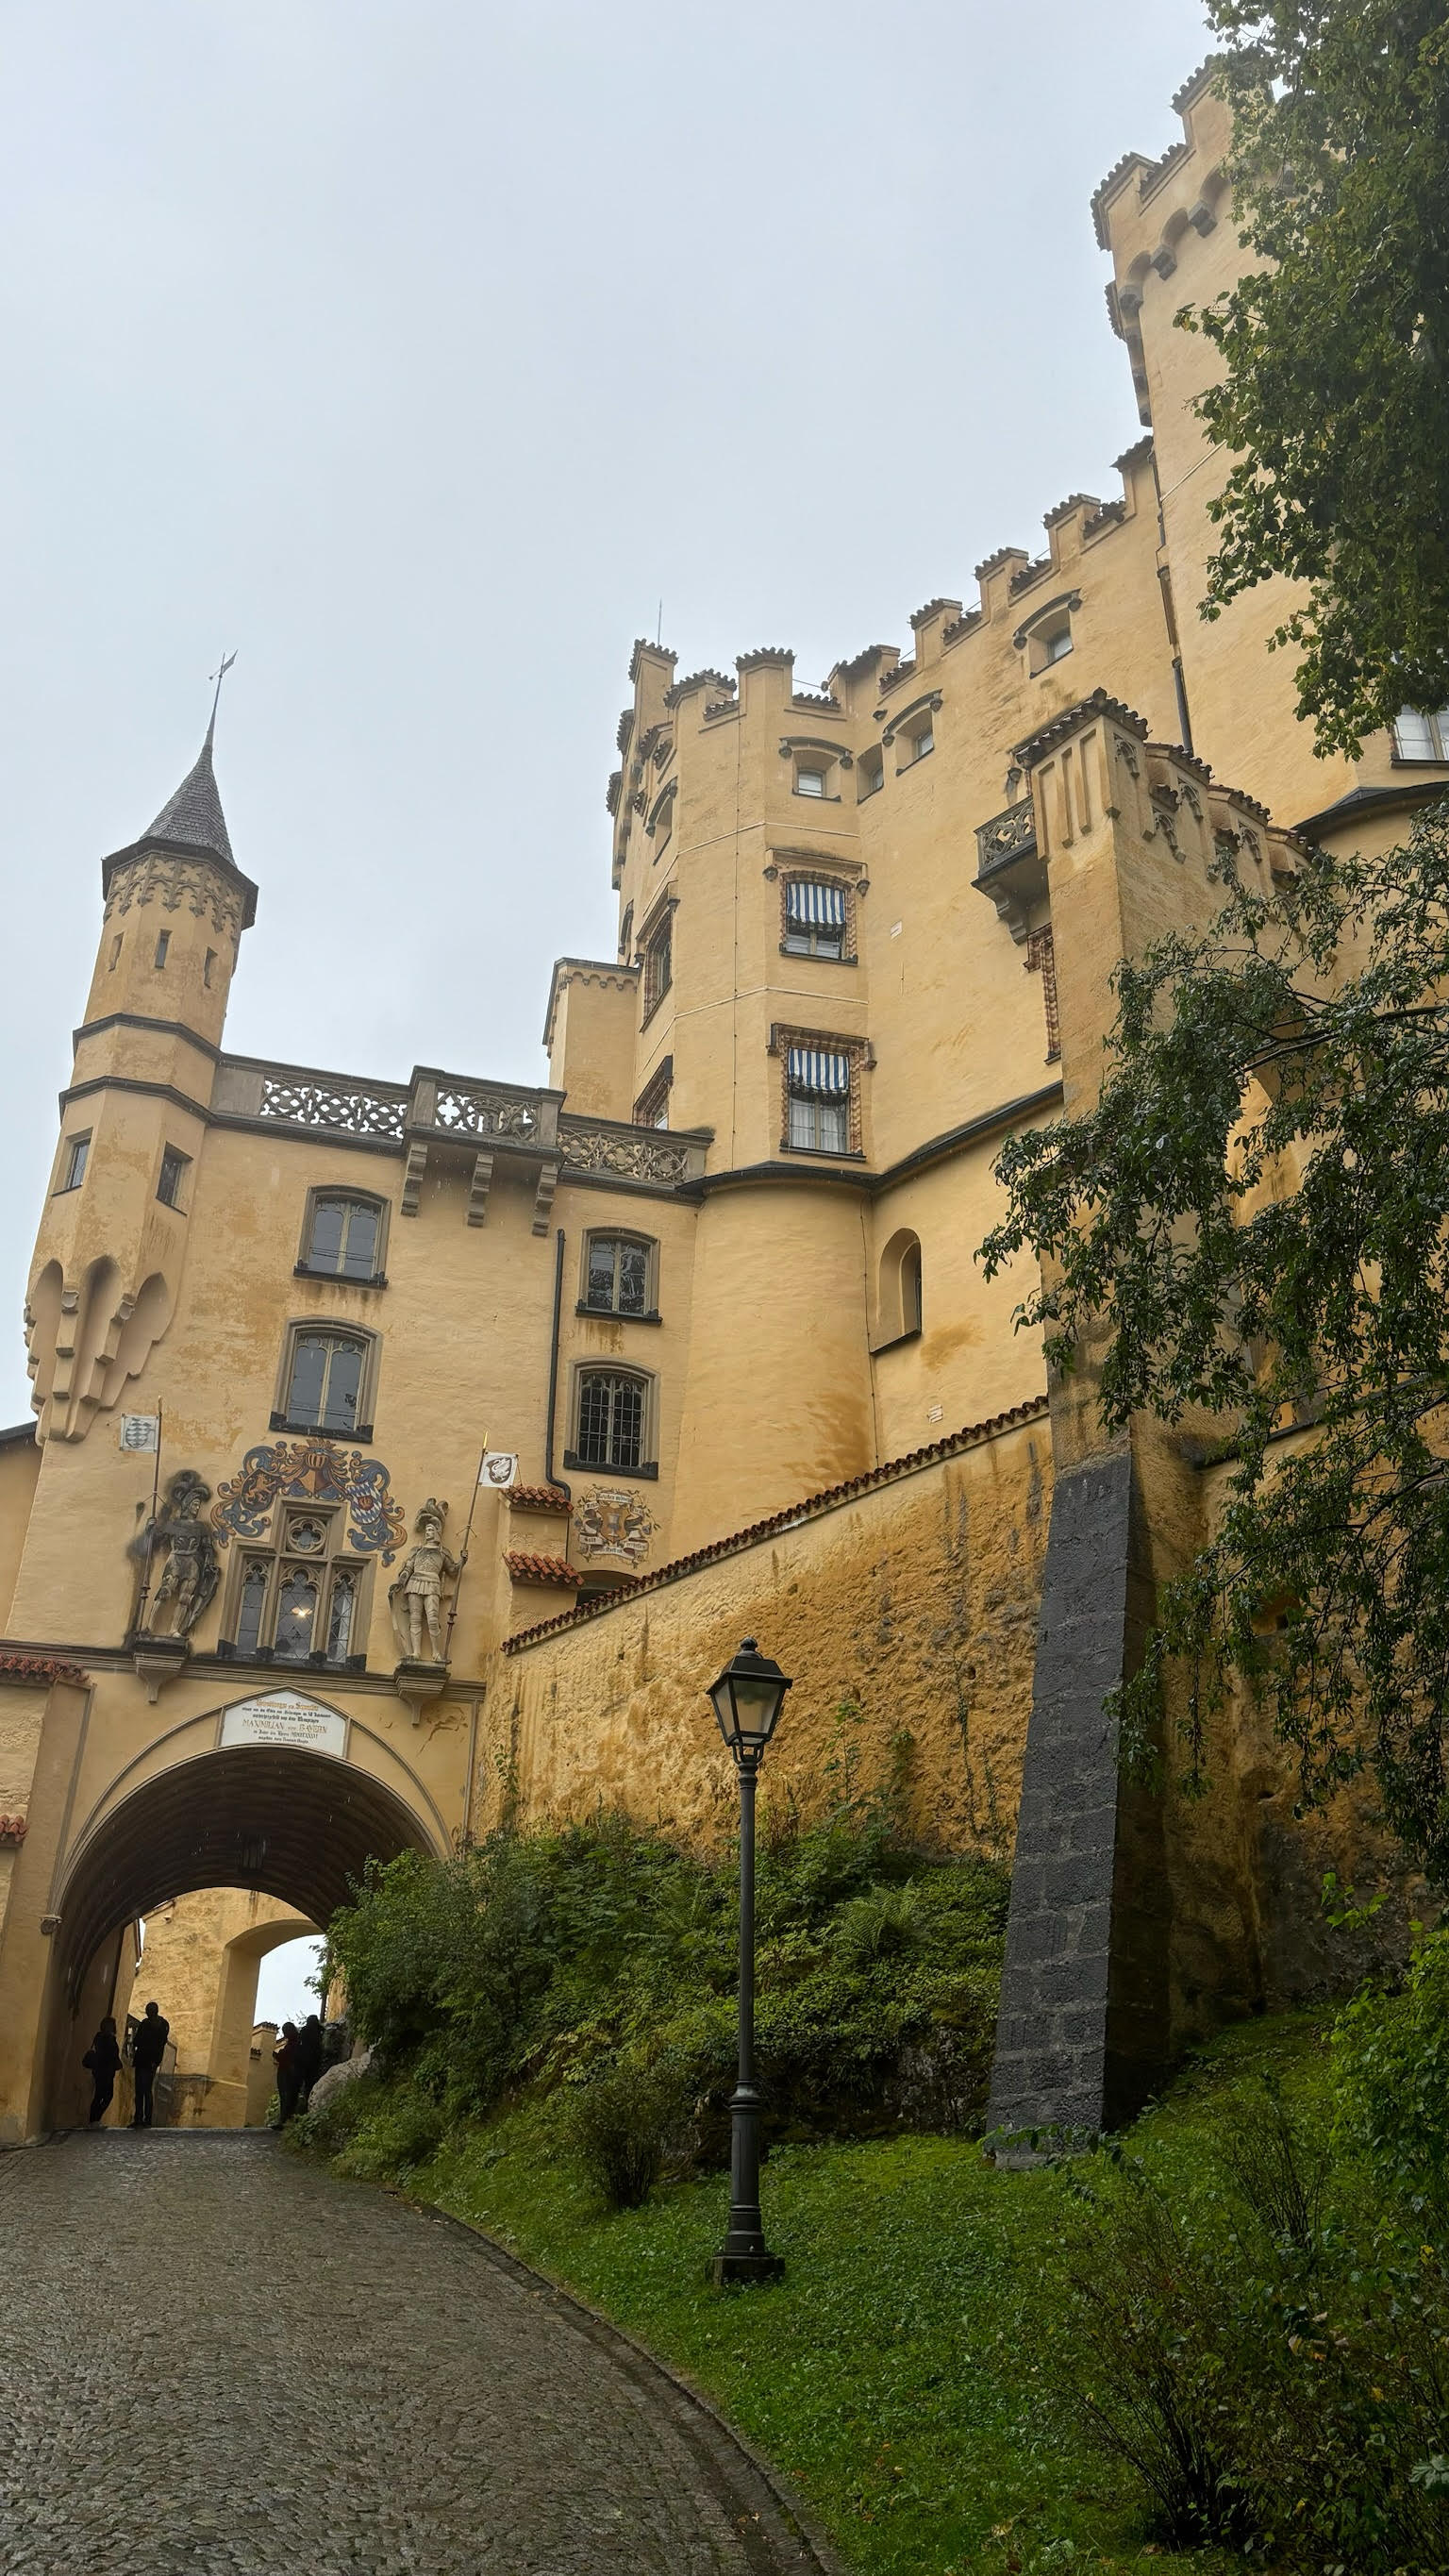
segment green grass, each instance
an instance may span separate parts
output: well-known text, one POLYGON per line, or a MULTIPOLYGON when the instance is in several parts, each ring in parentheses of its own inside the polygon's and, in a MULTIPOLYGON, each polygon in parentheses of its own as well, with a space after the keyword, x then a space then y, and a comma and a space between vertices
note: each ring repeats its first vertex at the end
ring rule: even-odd
MULTIPOLYGON (((797 2486, 859 2576, 1041 2576, 1064 2569, 1220 2569, 1227 2561, 1153 2548, 1139 2498, 1082 2440, 1050 2400, 1028 2344, 1053 2327, 1052 2239, 1072 2207, 1070 2178, 1059 2172, 996 2173, 971 2141, 928 2136, 775 2150, 763 2183, 768 2236, 788 2267, 774 2288, 717 2294, 706 2267, 723 2231, 725 2184, 717 2175, 663 2186, 642 2211, 610 2216, 564 2151, 547 2106, 531 2105, 458 2133, 404 2180, 408 2192, 480 2228, 608 2315, 700 2387, 797 2486)), ((1251 2065, 1273 2061, 1291 2089, 1318 2084, 1323 2058, 1314 2021, 1297 2017, 1245 2026, 1218 2042, 1135 2129, 1132 2144, 1185 2195, 1202 2185, 1222 2089, 1251 2065)), ((378 2171, 360 2131, 341 2168, 378 2171)))

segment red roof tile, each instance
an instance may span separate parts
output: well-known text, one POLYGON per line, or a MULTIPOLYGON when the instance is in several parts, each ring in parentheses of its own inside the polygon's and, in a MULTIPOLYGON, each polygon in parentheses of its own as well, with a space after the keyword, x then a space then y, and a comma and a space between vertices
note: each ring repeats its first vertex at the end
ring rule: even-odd
POLYGON ((548 1555, 520 1552, 507 1552, 504 1559, 514 1582, 542 1584, 577 1590, 581 1577, 564 1559, 548 1555))
POLYGON ((514 1485, 506 1490, 505 1499, 512 1508, 528 1511, 548 1512, 566 1515, 571 1512, 571 1500, 559 1488, 545 1485, 536 1486, 514 1485))
POLYGON ((69 1683, 83 1688, 89 1686, 90 1676, 78 1666, 55 1658, 5 1652, 0 1652, 0 1682, 11 1680, 26 1682, 69 1683))

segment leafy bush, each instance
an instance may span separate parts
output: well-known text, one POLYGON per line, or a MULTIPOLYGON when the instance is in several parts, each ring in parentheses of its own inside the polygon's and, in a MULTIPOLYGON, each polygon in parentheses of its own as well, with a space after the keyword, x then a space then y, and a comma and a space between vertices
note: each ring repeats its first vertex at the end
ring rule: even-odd
POLYGON ((1333 2045, 1339 2142, 1363 2155, 1381 2184, 1441 2228, 1449 2224, 1449 1929, 1417 1940, 1402 1992, 1390 1994, 1370 1984, 1349 2004, 1336 2023, 1333 2045))
MULTIPOLYGON (((724 2153, 734 2068, 738 1903, 735 1860, 707 1861, 604 1811, 588 1822, 551 1830, 505 1830, 445 1863, 410 1853, 370 1873, 330 1930, 355 2024, 382 2064, 438 2105, 445 2122, 483 2112, 517 2092, 576 2084, 635 2061, 664 2066, 690 2107, 686 2155, 710 2161, 724 2153)), ((818 1823, 804 1825, 792 1805, 766 1817, 759 1858, 757 1920, 757 2046, 773 2134, 801 2137, 927 2120, 937 2105, 952 2126, 971 2120, 984 2102, 1006 1907, 1006 1875, 990 1861, 932 1862, 907 1843, 899 1826, 905 1738, 885 1787, 862 1794, 855 1786, 852 1743, 843 1728, 836 1803, 818 1823)))
POLYGON ((668 2147, 682 2127, 688 2109, 678 2079, 662 2068, 624 2059, 570 2094, 563 2122, 564 2137, 614 2210, 641 2207, 661 2173, 668 2147))

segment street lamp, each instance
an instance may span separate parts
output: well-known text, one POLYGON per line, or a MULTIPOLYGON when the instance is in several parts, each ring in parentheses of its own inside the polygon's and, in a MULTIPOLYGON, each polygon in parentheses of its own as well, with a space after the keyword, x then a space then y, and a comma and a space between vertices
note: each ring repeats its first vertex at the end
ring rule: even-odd
POLYGON ((761 2098, 754 2081, 754 1908, 755 1790, 759 1768, 791 1681, 774 1661, 759 1654, 754 1638, 749 1638, 708 1691, 722 1735, 736 1763, 741 1799, 738 2045, 737 2083, 731 2099, 731 2195, 728 2232, 723 2250, 713 2259, 715 2284, 779 2279, 785 2265, 765 2247, 759 2201, 759 2126, 761 2098))

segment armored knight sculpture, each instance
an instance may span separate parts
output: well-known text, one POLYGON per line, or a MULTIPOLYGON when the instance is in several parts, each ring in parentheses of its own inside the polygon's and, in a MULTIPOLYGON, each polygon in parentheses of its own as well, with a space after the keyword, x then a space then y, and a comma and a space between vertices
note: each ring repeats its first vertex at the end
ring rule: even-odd
POLYGON ((162 1508, 130 1544, 129 1553, 140 1569, 141 1581, 134 1625, 143 1625, 147 1595, 159 1556, 164 1552, 165 1564, 151 1595, 150 1633, 188 1638, 217 1591, 219 1572, 215 1535, 199 1515, 211 1496, 211 1488, 197 1472, 183 1469, 169 1479, 162 1508))
POLYGON ((399 1648, 405 1660, 415 1663, 424 1660, 422 1652, 423 1629, 426 1622, 429 1651, 427 1660, 440 1666, 445 1660, 445 1638, 442 1593, 444 1581, 457 1578, 459 1564, 443 1544, 443 1529, 448 1506, 430 1497, 419 1512, 415 1527, 416 1543, 404 1559, 388 1597, 399 1648))

